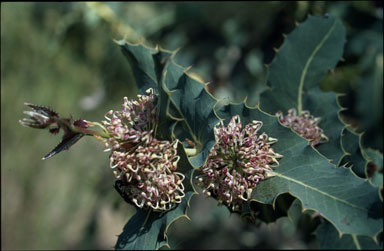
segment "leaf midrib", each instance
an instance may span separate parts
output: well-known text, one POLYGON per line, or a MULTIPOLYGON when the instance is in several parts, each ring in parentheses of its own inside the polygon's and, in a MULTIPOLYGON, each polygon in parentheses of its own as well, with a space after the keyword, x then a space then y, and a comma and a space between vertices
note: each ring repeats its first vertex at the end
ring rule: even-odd
POLYGON ((300 181, 294 179, 290 177, 284 175, 280 173, 274 172, 275 176, 276 176, 298 184, 301 185, 306 188, 310 189, 323 195, 330 198, 340 202, 357 209, 368 212, 368 211, 370 211, 365 208, 360 207, 350 203, 350 202, 347 201, 336 197, 330 194, 320 190, 312 186, 310 186, 300 181))
POLYGON ((335 21, 330 29, 324 37, 320 42, 315 48, 311 55, 309 57, 306 63, 301 75, 300 80, 298 91, 298 113, 301 114, 302 112, 302 99, 304 82, 308 69, 315 56, 320 49, 328 39, 331 34, 335 28, 336 26, 337 21, 335 18, 335 21))

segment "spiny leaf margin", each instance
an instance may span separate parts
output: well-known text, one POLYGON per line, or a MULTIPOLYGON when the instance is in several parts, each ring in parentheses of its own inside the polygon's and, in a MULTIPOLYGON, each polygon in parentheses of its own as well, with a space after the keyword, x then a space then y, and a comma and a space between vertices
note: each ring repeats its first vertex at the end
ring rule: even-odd
POLYGON ((229 120, 234 114, 239 114, 244 125, 256 119, 265 123, 259 132, 266 132, 269 136, 279 139, 273 146, 274 151, 285 156, 279 160, 280 164, 274 171, 275 176, 260 182, 252 194, 252 200, 262 203, 274 205, 277 197, 281 194, 288 193, 300 200, 304 206, 305 210, 312 209, 317 211, 335 225, 339 232, 373 235, 380 231, 382 224, 382 206, 378 190, 365 180, 358 177, 349 169, 342 167, 337 168, 332 164, 304 139, 291 129, 283 126, 275 116, 263 112, 259 107, 251 108, 247 107, 245 103, 239 104, 230 104, 219 108, 216 112, 220 118, 229 120), (312 196, 318 196, 311 199, 307 192, 312 192, 312 196), (343 207, 343 214, 339 214, 339 207, 343 207), (342 187, 331 188, 328 184, 342 187), (303 164, 303 158, 309 159, 303 164), (375 216, 377 220, 367 216, 375 216), (349 192, 350 186, 354 189, 349 192), (344 214, 349 211, 351 215, 344 214), (326 198, 329 203, 325 203, 326 198))
POLYGON ((288 35, 272 62, 268 67, 267 85, 270 88, 261 94, 259 104, 262 110, 271 114, 281 111, 285 114, 290 108, 296 108, 299 114, 305 107, 313 116, 322 118, 319 124, 329 138, 328 142, 317 146, 318 151, 335 164, 337 164, 343 155, 340 145, 340 138, 341 132, 344 127, 340 120, 339 113, 333 113, 339 106, 336 94, 322 92, 319 87, 319 83, 328 70, 335 67, 342 55, 345 38, 345 30, 340 20, 329 15, 326 17, 319 17, 311 16, 288 35))

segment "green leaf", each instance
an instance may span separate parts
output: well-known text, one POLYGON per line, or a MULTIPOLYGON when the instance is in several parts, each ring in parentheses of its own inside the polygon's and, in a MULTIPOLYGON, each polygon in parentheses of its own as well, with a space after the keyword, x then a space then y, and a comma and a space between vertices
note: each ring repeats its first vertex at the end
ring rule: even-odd
POLYGON ((362 146, 362 138, 364 134, 357 134, 351 129, 347 127, 343 130, 342 137, 342 145, 345 155, 340 162, 339 166, 343 165, 347 167, 352 169, 357 175, 364 178, 368 178, 374 186, 383 186, 383 155, 378 150, 370 149, 371 148, 364 149, 362 146))
POLYGON ((316 117, 322 117, 319 126, 324 130, 324 134, 329 138, 329 142, 324 144, 320 144, 317 148, 320 152, 334 163, 337 164, 343 154, 340 145, 340 137, 343 126, 336 111, 340 109, 337 102, 337 96, 333 93, 327 93, 320 90, 320 82, 329 69, 333 69, 342 55, 345 41, 345 30, 340 20, 332 16, 322 17, 311 16, 306 21, 301 24, 290 34, 286 38, 283 44, 269 67, 267 85, 269 89, 261 94, 260 99, 260 108, 264 111, 273 114, 280 111, 286 114, 289 109, 294 108, 300 113, 304 110, 307 110, 316 117))
POLYGON ((213 108, 217 102, 217 101, 212 95, 207 92, 205 84, 191 77, 186 73, 186 69, 176 64, 173 59, 170 59, 166 69, 165 79, 163 83, 163 90, 169 94, 170 101, 180 116, 181 121, 179 123, 183 129, 181 134, 175 134, 183 142, 187 137, 194 142, 197 149, 197 154, 190 158, 192 165, 196 168, 202 166, 205 162, 211 149, 215 143, 215 137, 213 131, 213 127, 217 124, 219 120, 214 113, 213 108))
POLYGON ((196 192, 192 186, 193 168, 191 167, 184 150, 183 146, 179 142, 178 147, 178 153, 180 153, 180 160, 178 164, 179 167, 177 171, 183 173, 186 177, 183 183, 185 188, 185 197, 183 198, 181 203, 171 210, 163 212, 156 212, 149 209, 145 210, 137 208, 137 212, 128 222, 123 228, 123 232, 119 236, 115 248, 117 250, 149 250, 158 249, 163 246, 168 246, 168 243, 166 233, 169 226, 176 220, 181 217, 187 217, 186 213, 191 198, 196 192))
POLYGON ((369 149, 364 149, 364 155, 365 155, 368 162, 367 169, 366 168, 367 175, 372 183, 376 186, 380 186, 383 187, 383 154, 376 150, 368 148, 369 149))
POLYGON ((357 93, 356 100, 356 112, 360 119, 362 128, 365 132, 363 139, 363 145, 366 147, 371 147, 383 151, 383 130, 382 132, 383 124, 383 53, 379 54, 374 54, 368 66, 371 70, 364 74, 359 81, 356 92, 357 93))
POLYGON ((320 249, 326 249, 330 250, 334 249, 351 250, 359 250, 364 249, 362 250, 371 249, 377 250, 383 248, 381 245, 381 247, 375 242, 373 238, 366 236, 354 235, 348 234, 344 234, 341 238, 338 232, 330 222, 324 221, 318 228, 316 231, 316 235, 320 245, 320 249))
POLYGON ((212 130, 219 120, 213 112, 213 108, 217 101, 213 96, 206 91, 206 85, 200 81, 193 78, 186 73, 187 69, 184 68, 175 63, 173 59, 175 52, 151 48, 141 45, 133 45, 120 40, 118 43, 131 64, 140 93, 144 93, 147 88, 153 88, 159 95, 159 124, 155 135, 162 139, 170 139, 172 134, 181 141, 190 140, 194 143, 198 153, 190 158, 193 167, 198 168, 204 164, 211 149, 215 143, 215 138, 212 130))
POLYGON ((254 222, 258 219, 266 223, 275 222, 278 218, 282 217, 287 216, 287 212, 295 198, 288 194, 283 194, 278 197, 274 205, 260 203, 256 201, 252 201, 246 204, 241 213, 241 216, 254 222))
POLYGON ((135 45, 127 43, 124 40, 116 41, 116 42, 121 48, 123 53, 128 60, 132 68, 140 94, 144 94, 147 89, 152 88, 158 93, 158 87, 157 74, 154 61, 153 56, 159 50, 140 45, 135 45))
POLYGON ((350 129, 351 128, 346 127, 342 132, 342 147, 345 154, 340 163, 339 166, 343 165, 347 167, 352 169, 359 177, 365 178, 366 176, 365 172, 366 166, 366 158, 365 160, 361 151, 361 139, 362 135, 357 134, 350 129))
POLYGON ((270 137, 277 138, 278 142, 272 145, 273 149, 284 157, 279 160, 280 165, 274 170, 275 176, 259 183, 252 195, 253 200, 267 204, 273 204, 279 194, 289 193, 301 201, 305 209, 312 209, 317 211, 323 216, 334 224, 340 232, 373 236, 382 229, 382 202, 379 197, 378 188, 373 187, 367 180, 359 178, 348 169, 343 167, 337 168, 308 144, 306 140, 299 136, 290 129, 281 125, 276 117, 267 114, 257 109, 251 109, 242 104, 232 104, 222 107, 216 111, 219 117, 228 121, 234 114, 239 114, 244 126, 254 120, 263 121, 263 126, 259 133, 266 132, 270 137))
POLYGON ((290 207, 288 211, 288 217, 295 225, 299 225, 298 224, 303 212, 302 211, 302 205, 300 201, 301 200, 295 199, 297 200, 294 200, 290 207))
POLYGON ((302 204, 297 198, 296 200, 294 200, 289 209, 287 213, 288 217, 296 227, 302 234, 310 236, 311 234, 316 228, 320 223, 320 218, 321 218, 318 212, 311 210, 309 210, 303 211, 302 204))

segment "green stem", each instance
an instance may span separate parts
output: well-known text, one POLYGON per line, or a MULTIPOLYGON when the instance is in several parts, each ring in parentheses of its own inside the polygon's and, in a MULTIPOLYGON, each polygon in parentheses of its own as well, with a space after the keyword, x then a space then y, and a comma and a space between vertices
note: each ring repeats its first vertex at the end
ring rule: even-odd
POLYGON ((97 122, 89 122, 87 123, 92 125, 91 126, 97 125, 103 129, 103 131, 99 131, 86 128, 81 128, 74 126, 72 123, 71 124, 69 119, 60 119, 57 121, 60 126, 65 127, 74 132, 75 132, 90 136, 98 136, 104 138, 109 138, 110 136, 108 132, 105 128, 104 126, 97 122))

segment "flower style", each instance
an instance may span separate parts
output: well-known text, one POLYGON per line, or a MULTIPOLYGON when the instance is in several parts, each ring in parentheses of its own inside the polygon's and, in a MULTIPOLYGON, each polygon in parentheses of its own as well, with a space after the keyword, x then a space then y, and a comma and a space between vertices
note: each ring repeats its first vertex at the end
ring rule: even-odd
POLYGON ((178 141, 171 142, 167 141, 161 141, 154 138, 154 128, 156 124, 156 117, 157 97, 150 88, 147 92, 150 95, 138 95, 139 101, 128 100, 125 96, 121 111, 109 111, 105 116, 108 121, 103 121, 104 124, 111 137, 107 139, 106 150, 112 150, 110 157, 110 165, 116 178, 122 181, 125 187, 125 194, 138 208, 149 207, 158 211, 170 210, 175 203, 180 203, 185 194, 183 185, 184 175, 176 171, 178 162, 180 158, 177 154, 177 149, 178 141), (112 118, 108 118, 107 115, 112 115, 112 118))
POLYGON ((288 110, 288 113, 285 117, 282 112, 277 112, 276 114, 283 125, 290 127, 301 136, 305 138, 310 142, 313 147, 321 143, 328 141, 328 137, 324 134, 322 129, 318 125, 320 118, 316 118, 312 115, 311 115, 309 111, 304 111, 299 115, 297 115, 297 110, 293 108, 288 110))
POLYGON ((243 130, 239 115, 237 115, 232 118, 226 128, 222 121, 214 129, 215 137, 217 142, 209 154, 207 162, 200 169, 200 175, 196 176, 197 184, 203 188, 203 193, 208 196, 212 196, 218 200, 219 204, 225 204, 233 211, 241 211, 243 202, 249 200, 252 192, 260 181, 266 178, 273 167, 277 167, 279 163, 277 159, 284 156, 274 152, 270 145, 278 141, 265 133, 257 134, 262 126, 262 121, 254 121, 246 126, 243 130))

